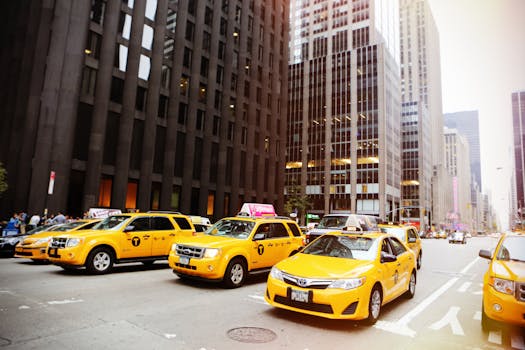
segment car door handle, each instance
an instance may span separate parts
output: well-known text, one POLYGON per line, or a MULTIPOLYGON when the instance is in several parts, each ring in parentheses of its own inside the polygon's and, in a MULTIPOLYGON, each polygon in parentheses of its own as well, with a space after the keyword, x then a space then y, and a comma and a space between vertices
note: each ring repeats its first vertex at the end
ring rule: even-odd
POLYGON ((175 236, 175 234, 173 233, 168 235, 171 237, 175 236))
POLYGON ((269 245, 268 243, 268 247, 272 247, 274 245, 270 243, 269 245))
POLYGON ((146 239, 151 237, 149 236, 151 235, 146 235, 142 237, 146 239))

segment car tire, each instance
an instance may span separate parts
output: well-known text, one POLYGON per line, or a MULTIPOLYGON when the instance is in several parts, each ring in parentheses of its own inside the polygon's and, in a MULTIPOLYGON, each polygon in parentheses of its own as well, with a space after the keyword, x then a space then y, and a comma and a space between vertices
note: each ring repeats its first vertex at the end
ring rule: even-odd
POLYGON ((237 288, 243 285, 246 277, 247 271, 246 265, 240 258, 235 258, 230 261, 227 267, 224 275, 223 280, 224 285, 228 288, 237 288))
POLYGON ((368 312, 369 314, 365 322, 369 325, 374 325, 377 321, 379 317, 381 311, 382 301, 382 295, 380 287, 377 285, 372 288, 369 300, 368 312))
POLYGON ((415 271, 412 271, 409 282, 407 290, 405 293, 405 297, 408 299, 412 299, 414 297, 415 293, 417 279, 415 271))
POLYGON ((88 256, 86 263, 86 267, 87 271, 91 274, 99 275, 109 273, 112 269, 114 261, 113 253, 109 249, 102 247, 92 250, 88 256))
POLYGON ((418 271, 421 267, 422 261, 422 256, 421 251, 418 255, 416 263, 417 265, 417 266, 418 271))

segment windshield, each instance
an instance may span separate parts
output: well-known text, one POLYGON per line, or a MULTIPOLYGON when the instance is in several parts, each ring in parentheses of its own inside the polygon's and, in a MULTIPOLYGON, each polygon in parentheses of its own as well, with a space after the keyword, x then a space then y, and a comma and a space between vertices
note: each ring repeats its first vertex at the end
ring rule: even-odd
POLYGON ((126 222, 130 217, 131 216, 119 215, 114 215, 116 216, 111 216, 105 219, 94 226, 93 225, 93 229, 98 230, 116 230, 120 229, 124 222, 126 222))
POLYGON ((341 236, 331 235, 327 234, 320 237, 305 248, 302 253, 307 254, 351 259, 362 260, 374 260, 377 255, 377 246, 376 239, 367 237, 341 236))
POLYGON ((247 239, 249 236, 256 223, 248 221, 240 220, 222 219, 209 228, 205 233, 209 235, 220 236, 224 236, 236 238, 241 239, 247 239))
POLYGON ((72 222, 64 224, 63 224, 52 229, 52 231, 57 232, 63 232, 71 230, 81 225, 85 224, 85 222, 81 221, 75 221, 77 222, 72 222))
POLYGON ((328 228, 336 228, 340 229, 345 227, 348 219, 348 216, 338 216, 330 215, 332 216, 327 216, 323 217, 323 218, 318 225, 317 228, 323 229, 328 228))
POLYGON ((518 261, 525 262, 525 236, 509 236, 503 241, 499 249, 497 256, 497 260, 514 261, 518 261))
POLYGON ((384 233, 389 233, 393 235, 399 239, 404 242, 405 240, 405 229, 399 228, 390 227, 388 228, 382 227, 381 226, 380 231, 384 233))

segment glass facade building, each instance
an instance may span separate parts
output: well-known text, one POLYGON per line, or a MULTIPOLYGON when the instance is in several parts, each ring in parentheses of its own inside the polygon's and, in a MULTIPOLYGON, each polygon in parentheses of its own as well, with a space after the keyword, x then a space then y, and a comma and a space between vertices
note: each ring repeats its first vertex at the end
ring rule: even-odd
POLYGON ((525 91, 519 91, 512 93, 512 106, 513 128, 514 159, 515 175, 513 176, 515 183, 514 187, 515 195, 513 199, 516 203, 512 203, 512 207, 516 210, 513 214, 511 225, 517 226, 518 222, 520 225, 525 215, 525 91))
POLYGON ((287 101, 286 93, 289 26, 289 5, 283 0, 80 0, 4 2, 1 7, 8 16, 4 43, 9 49, 0 53, 3 69, 2 111, 7 117, 1 120, 0 160, 8 170, 9 191, 0 199, 1 211, 26 210, 31 213, 42 213, 46 207, 53 213, 60 210, 77 216, 90 207, 109 207, 127 210, 173 210, 216 218, 236 213, 245 201, 273 203, 279 211, 283 206, 287 101), (55 176, 53 190, 48 191, 51 171, 55 176))
POLYGON ((289 85, 289 95, 285 193, 294 186, 300 185, 313 202, 312 213, 325 214, 330 212, 347 211, 384 217, 396 212, 400 202, 400 114, 399 68, 398 1, 342 0, 297 0, 292 2, 289 85))

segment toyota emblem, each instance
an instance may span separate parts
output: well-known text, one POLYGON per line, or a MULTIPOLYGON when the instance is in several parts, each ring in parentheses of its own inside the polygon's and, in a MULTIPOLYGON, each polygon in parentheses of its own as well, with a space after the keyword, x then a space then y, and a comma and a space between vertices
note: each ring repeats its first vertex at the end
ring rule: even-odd
POLYGON ((297 284, 301 287, 306 287, 307 285, 308 284, 306 279, 304 278, 300 278, 297 280, 297 284))

